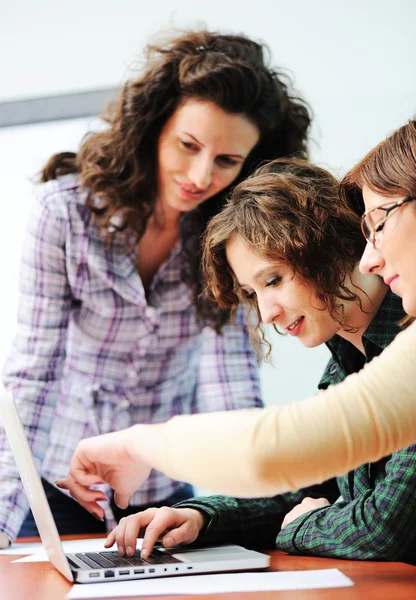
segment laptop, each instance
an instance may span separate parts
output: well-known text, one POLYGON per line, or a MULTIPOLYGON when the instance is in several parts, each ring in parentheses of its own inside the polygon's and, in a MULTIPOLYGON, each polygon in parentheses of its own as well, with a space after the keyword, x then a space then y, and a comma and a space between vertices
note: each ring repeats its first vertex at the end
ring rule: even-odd
POLYGON ((5 429, 38 530, 49 560, 62 575, 71 582, 87 583, 215 572, 226 572, 267 568, 270 564, 270 556, 235 545, 228 545, 199 547, 180 547, 165 549, 161 546, 155 548, 152 554, 145 560, 141 560, 139 552, 132 557, 120 557, 116 551, 64 553, 58 532, 18 414, 11 393, 0 390, 0 419, 5 429))

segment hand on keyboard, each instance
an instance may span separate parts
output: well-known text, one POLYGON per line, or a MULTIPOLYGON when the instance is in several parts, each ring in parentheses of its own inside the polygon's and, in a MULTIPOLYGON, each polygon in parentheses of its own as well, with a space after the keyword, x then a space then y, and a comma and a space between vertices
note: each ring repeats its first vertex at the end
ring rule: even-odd
POLYGON ((145 560, 150 555, 156 542, 160 538, 164 547, 170 547, 182 544, 189 544, 196 540, 204 524, 204 514, 197 510, 188 508, 175 508, 163 507, 161 508, 153 508, 122 518, 119 524, 108 536, 104 545, 107 549, 117 543, 119 555, 131 556, 135 553, 137 537, 144 537, 140 556, 145 560))

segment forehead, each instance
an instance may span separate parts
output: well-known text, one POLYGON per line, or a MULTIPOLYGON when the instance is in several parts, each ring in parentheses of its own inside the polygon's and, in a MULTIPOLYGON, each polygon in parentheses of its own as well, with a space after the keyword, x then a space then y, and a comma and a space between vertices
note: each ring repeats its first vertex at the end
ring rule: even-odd
POLYGON ((366 212, 367 211, 371 210, 387 204, 392 204, 397 201, 404 198, 404 195, 393 196, 389 196, 383 195, 379 192, 376 192, 372 190, 365 184, 362 189, 362 193, 366 212))
POLYGON ((198 139, 202 144, 217 144, 231 147, 235 146, 250 149, 256 144, 260 136, 258 128, 244 115, 228 113, 212 102, 195 99, 188 99, 180 104, 167 123, 168 129, 190 134, 198 139))
POLYGON ((273 261, 254 251, 254 249, 249 247, 240 235, 235 235, 226 245, 226 255, 228 263, 240 283, 248 283, 256 278, 259 274, 266 273, 268 268, 280 266, 284 267, 284 263, 280 261, 273 261))

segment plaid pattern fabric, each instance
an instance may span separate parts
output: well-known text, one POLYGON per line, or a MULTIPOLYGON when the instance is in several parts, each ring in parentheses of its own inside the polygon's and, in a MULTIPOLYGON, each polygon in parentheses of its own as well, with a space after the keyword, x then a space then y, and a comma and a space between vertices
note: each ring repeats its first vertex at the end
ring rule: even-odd
MULTIPOLYGON (((376 463, 363 465, 344 476, 320 485, 272 498, 246 500, 216 496, 185 501, 179 505, 197 508, 205 512, 208 518, 208 524, 200 539, 207 542, 230 541, 252 547, 268 548, 274 546, 290 553, 365 560, 401 560, 416 564, 416 445, 412 445, 376 463), (331 502, 330 506, 311 511, 297 518, 281 531, 283 517, 304 498, 309 497, 325 497, 331 502), (342 499, 335 502, 341 493, 342 499)), ((363 338, 366 358, 348 342, 336 336, 328 344, 332 355, 320 383, 321 389, 341 381, 350 373, 358 370, 391 343, 400 330, 396 323, 405 316, 400 299, 389 291, 363 338)))
MULTIPOLYGON (((31 216, 22 262, 18 332, 4 370, 4 384, 13 392, 40 474, 51 483, 66 474, 73 451, 81 438, 125 428, 136 423, 159 423, 179 414, 261 406, 257 358, 248 341, 244 314, 238 314, 236 327, 229 324, 219 336, 209 327, 201 327, 192 303, 191 289, 182 277, 186 264, 180 242, 154 278, 147 301, 137 269, 135 251, 126 254, 127 234, 117 233, 113 247, 107 248, 85 205, 85 193, 81 192, 73 175, 43 185, 31 216)), ((0 432, 0 528, 13 540, 29 508, 4 433, 0 432)), ((153 471, 148 481, 133 497, 132 503, 138 505, 161 501, 175 493, 181 484, 153 471)))

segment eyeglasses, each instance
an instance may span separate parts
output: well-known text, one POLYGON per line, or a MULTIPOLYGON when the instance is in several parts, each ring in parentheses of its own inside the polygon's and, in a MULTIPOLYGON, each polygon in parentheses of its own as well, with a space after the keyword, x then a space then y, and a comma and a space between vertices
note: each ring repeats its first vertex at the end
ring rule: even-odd
POLYGON ((393 204, 387 204, 370 209, 363 214, 361 220, 361 229, 366 241, 372 244, 375 249, 379 245, 380 239, 379 233, 383 230, 385 224, 389 216, 397 209, 406 203, 416 200, 416 197, 412 196, 406 197, 393 204), (385 212, 385 216, 376 222, 374 220, 372 214, 370 214, 377 210, 381 210, 385 212))

